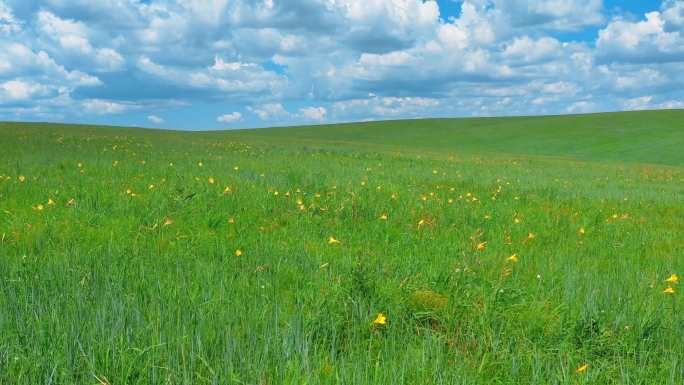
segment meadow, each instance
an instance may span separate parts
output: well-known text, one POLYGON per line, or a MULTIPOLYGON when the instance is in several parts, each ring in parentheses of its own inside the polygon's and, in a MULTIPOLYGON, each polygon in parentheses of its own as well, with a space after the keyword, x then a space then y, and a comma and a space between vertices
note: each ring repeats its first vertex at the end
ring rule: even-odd
POLYGON ((421 120, 215 132, 187 132, 52 124, 0 123, 0 384, 255 384, 639 384, 682 385, 684 380, 684 288, 679 281, 684 271, 684 110, 553 117, 421 120))

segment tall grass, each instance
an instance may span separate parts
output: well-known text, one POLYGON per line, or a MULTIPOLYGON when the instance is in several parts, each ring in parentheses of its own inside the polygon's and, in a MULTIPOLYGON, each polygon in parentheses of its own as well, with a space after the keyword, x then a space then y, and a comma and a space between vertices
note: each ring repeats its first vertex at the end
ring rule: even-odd
POLYGON ((540 157, 450 151, 438 145, 431 151, 396 142, 390 147, 334 142, 335 138, 307 139, 268 139, 268 132, 184 133, 105 128, 2 124, 0 136, 0 384, 680 384, 684 375, 684 317, 681 312, 683 287, 667 278, 684 272, 684 153, 662 153, 671 166, 540 157), (386 324, 373 323, 380 312, 386 316, 386 324))

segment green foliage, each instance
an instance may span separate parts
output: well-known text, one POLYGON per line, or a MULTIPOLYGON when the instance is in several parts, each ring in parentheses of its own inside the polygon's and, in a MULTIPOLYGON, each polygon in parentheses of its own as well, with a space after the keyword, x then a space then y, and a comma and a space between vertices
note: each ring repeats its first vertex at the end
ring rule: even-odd
POLYGON ((684 322, 681 284, 664 282, 673 274, 684 274, 684 134, 682 110, 564 117, 409 121, 212 133, 187 133, 104 127, 0 123, 0 384, 656 384, 679 385, 684 377, 684 322), (374 324, 380 312, 387 322, 374 324))

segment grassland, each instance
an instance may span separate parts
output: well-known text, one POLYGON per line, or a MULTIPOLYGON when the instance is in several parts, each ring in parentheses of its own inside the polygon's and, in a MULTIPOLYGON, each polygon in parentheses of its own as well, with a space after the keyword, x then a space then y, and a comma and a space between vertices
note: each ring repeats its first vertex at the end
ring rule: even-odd
POLYGON ((672 274, 684 274, 684 110, 559 117, 402 121, 329 126, 195 133, 105 127, 0 123, 0 384, 681 384, 684 377, 684 289, 672 274), (383 314, 387 322, 373 323, 383 314))

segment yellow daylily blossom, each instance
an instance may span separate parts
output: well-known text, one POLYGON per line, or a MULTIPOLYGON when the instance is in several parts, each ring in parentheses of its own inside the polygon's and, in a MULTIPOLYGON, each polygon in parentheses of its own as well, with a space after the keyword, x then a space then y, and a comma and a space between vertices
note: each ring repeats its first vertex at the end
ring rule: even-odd
POLYGON ((664 281, 671 284, 675 284, 677 283, 679 279, 677 274, 672 274, 669 278, 664 281))
POLYGON ((385 325, 387 320, 385 315, 382 313, 378 313, 377 317, 373 320, 373 324, 378 325, 385 325))

